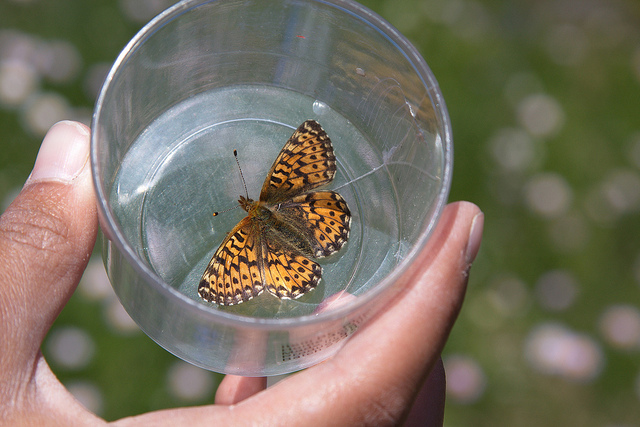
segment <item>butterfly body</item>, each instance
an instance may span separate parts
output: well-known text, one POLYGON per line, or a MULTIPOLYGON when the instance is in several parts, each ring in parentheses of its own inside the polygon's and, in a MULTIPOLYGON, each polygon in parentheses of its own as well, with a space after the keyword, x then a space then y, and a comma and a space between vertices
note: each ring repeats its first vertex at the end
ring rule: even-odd
POLYGON ((251 220, 252 224, 258 234, 263 235, 270 235, 272 241, 272 245, 284 247, 311 257, 316 256, 309 238, 302 232, 290 224, 277 212, 281 205, 280 204, 272 207, 268 206, 263 202, 257 202, 240 196, 239 202, 242 208, 248 212, 248 216, 251 220))
POLYGON ((261 293, 266 288, 268 292, 282 299, 294 299, 315 288, 321 279, 322 271, 320 265, 310 259, 329 256, 341 249, 348 240, 351 218, 351 214, 346 202, 338 193, 331 191, 318 191, 314 189, 332 181, 336 171, 335 158, 330 140, 318 123, 308 119, 294 133, 284 146, 267 176, 257 201, 240 196, 238 203, 248 213, 225 238, 213 257, 203 275, 198 288, 199 295, 205 300, 222 305, 234 305, 248 300, 261 293))

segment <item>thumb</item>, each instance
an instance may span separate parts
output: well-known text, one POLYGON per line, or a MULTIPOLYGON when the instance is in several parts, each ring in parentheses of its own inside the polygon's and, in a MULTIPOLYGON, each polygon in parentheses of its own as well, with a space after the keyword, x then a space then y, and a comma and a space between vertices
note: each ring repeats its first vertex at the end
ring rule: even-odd
POLYGON ((97 231, 96 202, 92 185, 89 161, 89 130, 86 126, 72 122, 60 122, 52 127, 44 138, 32 172, 20 194, 0 217, 0 319, 0 364, 3 368, 0 376, 25 374, 29 375, 43 339, 51 325, 75 289, 93 249, 97 231))

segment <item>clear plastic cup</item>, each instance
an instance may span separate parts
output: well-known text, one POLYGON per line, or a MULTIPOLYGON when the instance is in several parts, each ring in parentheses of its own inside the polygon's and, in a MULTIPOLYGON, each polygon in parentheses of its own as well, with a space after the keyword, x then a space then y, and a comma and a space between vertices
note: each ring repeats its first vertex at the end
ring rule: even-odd
POLYGON ((175 5, 146 25, 121 53, 104 83, 94 114, 91 159, 105 239, 104 262, 113 287, 128 313, 153 340, 175 355, 195 365, 218 372, 250 376, 277 375, 308 367, 334 354, 351 335, 405 287, 399 278, 425 245, 447 200, 452 171, 452 143, 449 117, 436 81, 421 55, 397 30, 371 11, 352 1, 275 0, 250 1, 226 0, 186 0, 175 5), (225 308, 203 300, 196 294, 201 274, 224 237, 246 213, 238 208, 215 217, 211 214, 236 205, 244 190, 232 152, 237 150, 250 197, 256 199, 268 170, 290 134, 306 119, 317 119, 332 140, 337 159, 337 178, 327 187, 343 195, 353 215, 349 242, 338 254, 319 261, 324 273, 319 287, 296 300, 281 300, 266 292, 242 304, 225 308))

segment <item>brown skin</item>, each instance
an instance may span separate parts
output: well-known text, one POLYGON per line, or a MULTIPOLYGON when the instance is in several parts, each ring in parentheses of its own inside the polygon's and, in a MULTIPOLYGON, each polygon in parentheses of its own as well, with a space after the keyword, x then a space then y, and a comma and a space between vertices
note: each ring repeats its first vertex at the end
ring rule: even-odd
MULTIPOLYGON (((121 425, 207 425, 224 421, 224 425, 396 425, 404 421, 441 426, 444 406, 444 373, 439 357, 462 304, 470 265, 479 247, 483 216, 475 205, 461 201, 447 206, 429 243, 403 278, 407 291, 391 302, 386 310, 357 332, 335 356, 323 363, 291 376, 266 390, 265 378, 225 377, 217 392, 214 405, 158 411, 115 421, 121 425)), ((98 223, 88 163, 69 179, 50 178, 43 171, 51 160, 40 154, 33 175, 20 194, 0 219, 0 343, 0 419, 13 425, 96 425, 104 422, 79 404, 51 372, 39 349, 48 330, 76 288, 94 246, 98 223)), ((88 145, 88 130, 69 123, 55 125, 45 139, 45 144, 64 143, 67 138, 88 145)))

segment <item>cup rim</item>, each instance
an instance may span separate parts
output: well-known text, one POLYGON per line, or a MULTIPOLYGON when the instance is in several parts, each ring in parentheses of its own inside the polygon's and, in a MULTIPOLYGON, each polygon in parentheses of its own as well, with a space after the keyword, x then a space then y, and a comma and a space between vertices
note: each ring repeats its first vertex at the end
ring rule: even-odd
MULTIPOLYGON (((442 141, 444 165, 440 187, 435 199, 431 217, 426 219, 420 235, 400 263, 371 289, 351 302, 324 312, 295 317, 277 318, 265 318, 245 316, 212 309, 208 305, 195 301, 167 284, 144 263, 140 260, 122 232, 108 203, 109 199, 100 182, 100 168, 97 153, 98 140, 96 131, 99 127, 103 103, 114 78, 130 56, 135 54, 137 47, 167 22, 192 9, 208 3, 219 2, 226 0, 182 0, 164 11, 146 24, 129 42, 117 57, 104 82, 96 102, 92 122, 90 157, 94 187, 98 201, 98 214, 104 235, 111 241, 124 256, 126 260, 151 288, 188 310, 197 310, 199 315, 209 318, 216 323, 262 330, 276 330, 306 327, 311 325, 338 320, 365 307, 399 280, 428 242, 447 202, 452 178, 453 160, 453 148, 451 124, 445 102, 434 75, 419 52, 397 29, 376 13, 352 0, 304 0, 310 3, 322 3, 344 11, 356 19, 362 20, 391 40, 412 65, 414 70, 423 83, 426 91, 433 97, 436 117, 442 128, 442 141)), ((289 0, 280 0, 283 4, 289 0)))

